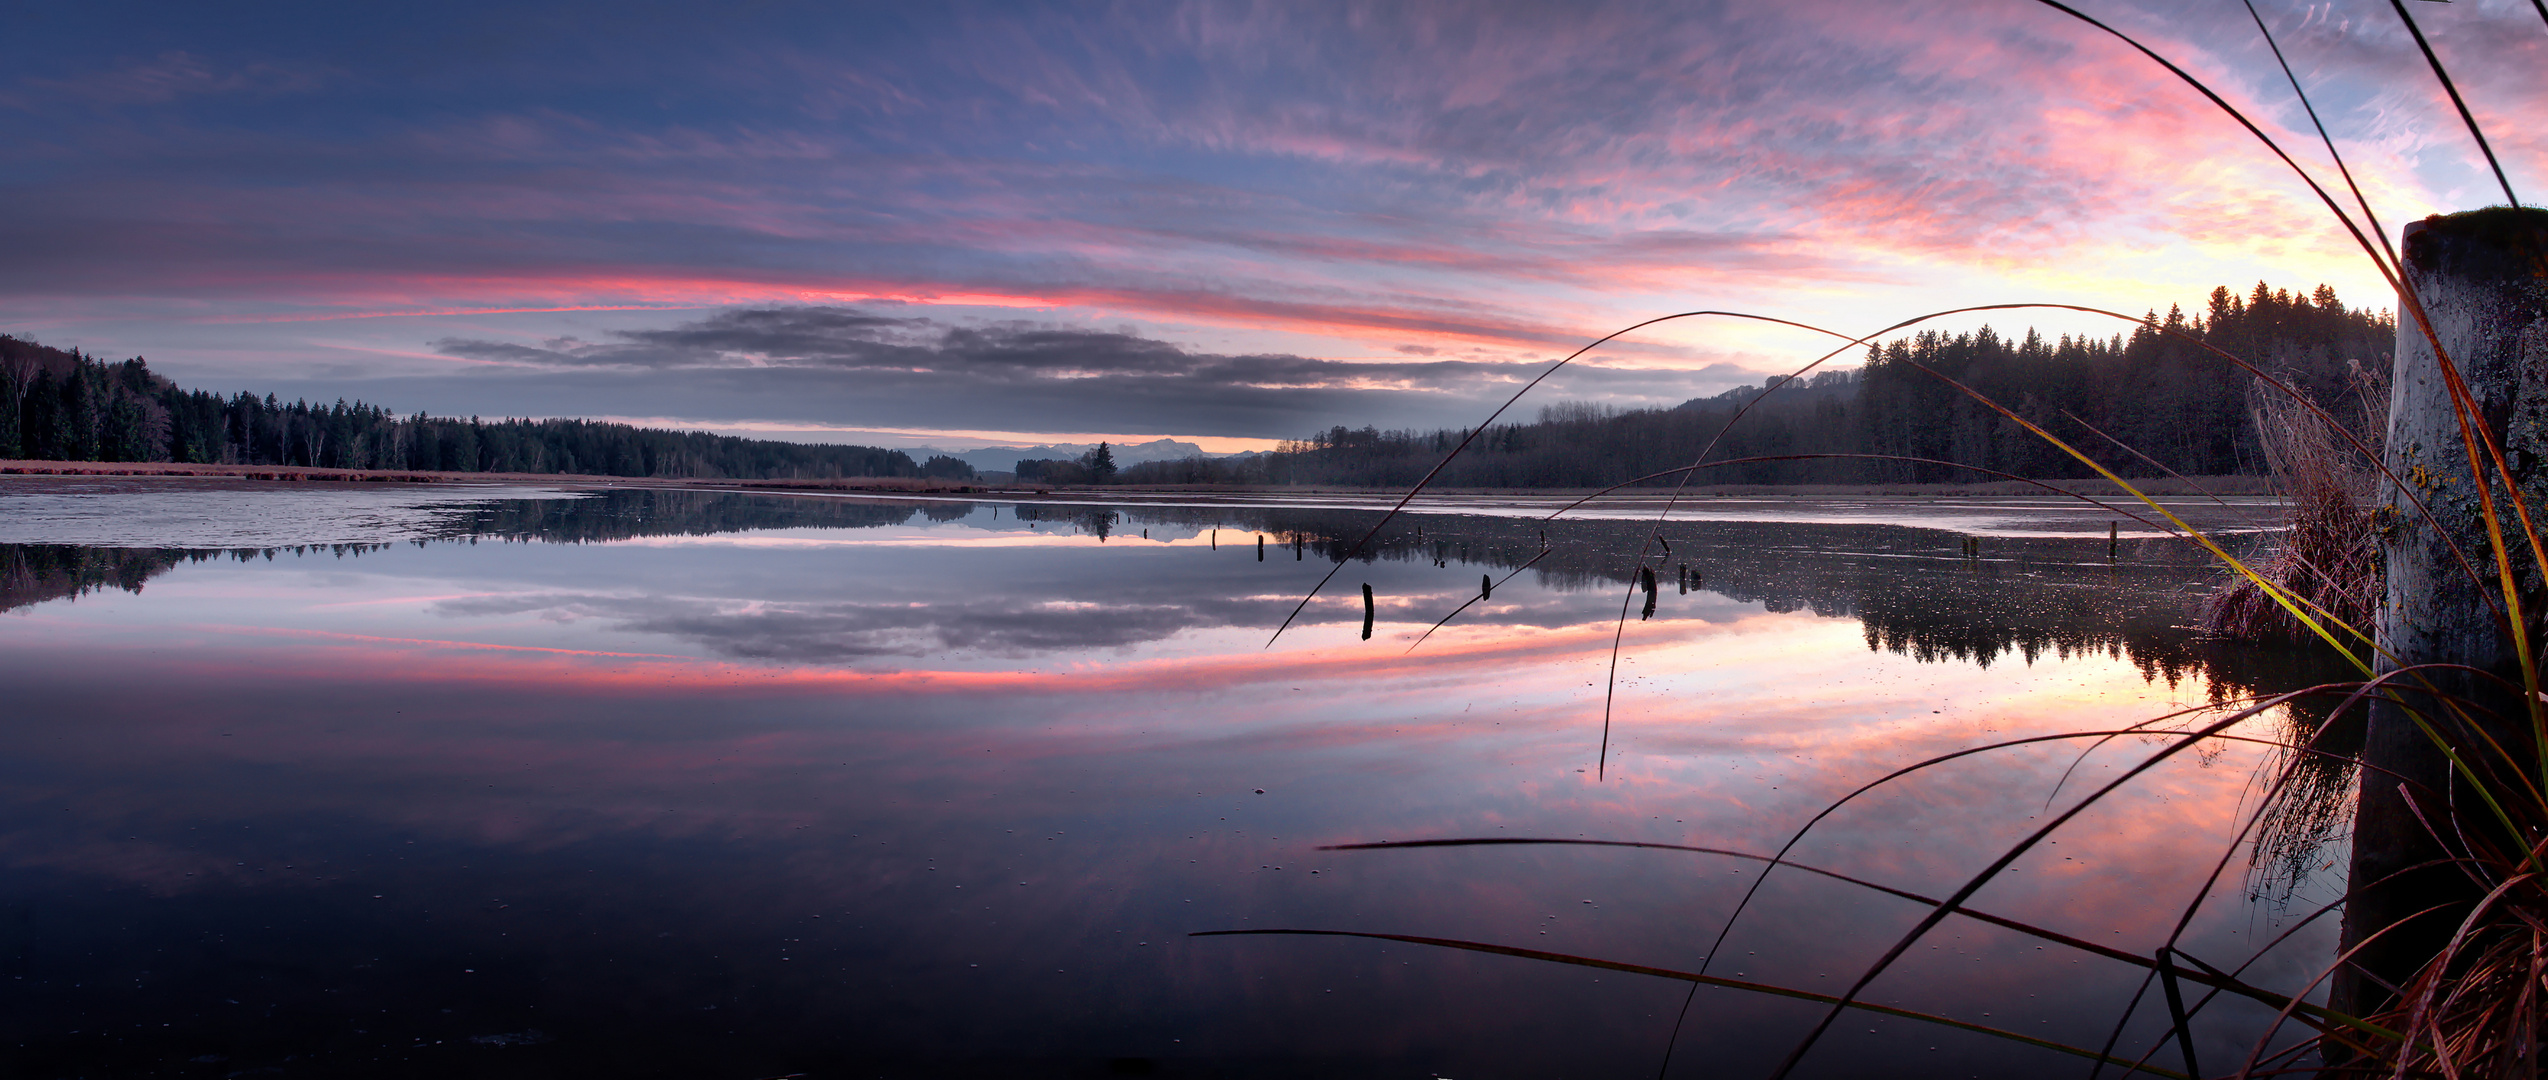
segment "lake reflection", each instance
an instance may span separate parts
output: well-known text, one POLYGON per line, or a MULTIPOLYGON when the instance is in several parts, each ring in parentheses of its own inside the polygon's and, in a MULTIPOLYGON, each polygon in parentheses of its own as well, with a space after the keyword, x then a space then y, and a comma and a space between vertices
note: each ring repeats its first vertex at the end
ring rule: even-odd
MULTIPOLYGON (((1433 836, 1568 836, 1771 850, 1813 811, 1864 781, 1917 758, 2012 734, 2118 726, 2232 695, 2334 677, 2322 661, 2201 641, 2181 627, 2202 563, 2164 541, 1960 536, 1934 529, 1796 519, 1666 526, 1672 548, 1651 619, 1631 607, 1603 761, 1602 686, 1643 528, 1427 513, 1395 524, 1270 649, 1268 635, 1377 516, 1367 509, 908 502, 638 490, 572 497, 433 499, 372 514, 356 531, 293 533, 290 505, 226 544, 217 522, 189 524, 181 538, 111 524, 148 518, 149 486, 0 521, 0 922, 8 930, 0 1058, 12 1075, 1653 1075, 1687 984, 1376 941, 1186 937, 1195 930, 1288 926, 1464 937, 1692 970, 1758 865, 1688 853, 1512 848, 1320 852, 1320 845, 1433 836), (1416 636, 1479 588, 1539 559, 1418 647, 1416 636), (1361 584, 1377 595, 1378 626, 1363 641, 1361 584)), ((2146 953, 2216 859, 2260 754, 2233 747, 2165 767, 2026 858, 1972 904, 2146 953)), ((2078 747, 2023 750, 1963 762, 1845 809, 1797 851, 1802 862, 1946 892, 2032 824, 2078 747)), ((1876 986, 1875 998, 2053 1038, 2101 1044, 2139 972, 2040 950, 2031 939, 1955 920, 1876 986)), ((1836 992, 1924 910, 1801 875, 1775 875, 1711 971, 1836 992)), ((2068 1069, 2065 1058, 1891 1019, 1843 1021, 1807 1073, 1950 1076, 2068 1069)), ((1818 1010, 1702 989, 1672 1059, 1675 1075, 1766 1071, 1818 1010)), ((2233 874, 2197 920, 2187 949, 2216 963, 2239 961, 2292 917, 2233 874)), ((2312 925, 2250 970, 2297 987, 2328 953, 2334 927, 2312 925)), ((2263 1009, 2216 1004, 2201 1049, 2234 1062, 2262 1031, 2263 1009)), ((2086 759, 2100 782, 2152 746, 2114 745, 2086 759)), ((355 520, 311 490, 307 521, 355 520)), ((2144 1015, 2122 1045, 2146 1048, 2165 1020, 2144 1015)), ((2332 897, 2327 881, 2299 881, 2297 900, 2332 897)))

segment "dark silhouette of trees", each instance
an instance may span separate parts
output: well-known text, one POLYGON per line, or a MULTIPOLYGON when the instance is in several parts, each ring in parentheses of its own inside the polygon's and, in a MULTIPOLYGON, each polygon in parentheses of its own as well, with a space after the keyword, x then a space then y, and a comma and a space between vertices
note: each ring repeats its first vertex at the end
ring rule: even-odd
MULTIPOLYGON (((1953 379, 2129 476, 2255 474, 2265 468, 2246 399, 2255 378, 2172 330, 2240 357, 2293 386, 2338 417, 2364 420, 2359 386, 2386 380, 2395 325, 2387 313, 2345 308, 2328 286, 2302 297, 2259 284, 2246 297, 2217 288, 2200 315, 2154 313, 2128 336, 2046 338, 2032 330, 2012 339, 1986 327, 1969 333, 1923 332, 1869 349, 1861 369, 1823 372, 1769 391, 1751 385, 1663 410, 1618 411, 1574 402, 1543 409, 1538 422, 1489 427, 1436 481, 1448 487, 1598 487, 1688 465, 1714 437, 1710 461, 1790 455, 1851 454, 1925 458, 2042 479, 2093 476, 2087 466, 1945 380, 1953 379)), ((1391 487, 1411 485, 1469 433, 1465 430, 1389 431, 1335 427, 1258 459, 1144 464, 1124 471, 1125 482, 1315 484, 1391 487)), ((1912 462, 1826 459, 1753 462, 1701 471, 1694 484, 1953 482, 1990 478, 1967 468, 1912 462)))
POLYGON ((1015 478, 1022 483, 1036 483, 1060 485, 1092 483, 1092 477, 1080 459, 1022 459, 1015 465, 1015 478))
POLYGON ((977 478, 976 470, 971 464, 961 459, 946 455, 934 455, 921 465, 921 475, 929 478, 959 480, 972 480, 977 478))
POLYGON ((1101 441, 1096 447, 1081 455, 1078 464, 1088 475, 1091 482, 1102 484, 1112 481, 1119 471, 1108 443, 1101 441))
POLYGON ((290 465, 334 468, 751 479, 822 479, 875 476, 972 478, 970 466, 951 458, 927 473, 904 452, 871 447, 789 443, 580 420, 481 419, 399 415, 358 401, 322 404, 241 393, 231 397, 181 389, 136 358, 112 364, 0 334, 0 392, 10 407, 0 410, 0 457, 83 461, 290 465))
MULTIPOLYGON (((2128 475, 2258 473, 2264 466, 2246 401, 2253 377, 2170 330, 2232 353, 2285 380, 2340 417, 2361 415, 2360 385, 2385 379, 2395 327, 2388 313, 2346 308, 2326 285, 2304 296, 2258 284, 2244 296, 2218 287, 2195 315, 2176 308, 2110 338, 1926 331, 1867 350, 1862 368, 1828 371, 1769 390, 1751 385, 1665 409, 1623 411, 1576 402, 1550 406, 1533 422, 1491 426, 1437 480, 1450 488, 1601 487, 1687 465, 1715 438, 1708 460, 1847 454, 1933 459, 2047 480, 2090 475, 2087 467, 1943 379, 1965 385, 2128 475)), ((136 358, 114 364, 0 335, 0 456, 77 460, 266 464, 354 468, 758 479, 893 476, 973 479, 969 464, 942 455, 921 466, 899 450, 776 442, 585 421, 401 416, 361 402, 326 404, 180 390, 136 358)), ((1471 433, 1335 427, 1262 454, 1118 465, 1107 443, 1075 459, 1021 460, 1019 482, 1408 487, 1471 433)), ((1696 473, 1698 484, 1890 483, 1977 480, 1984 475, 1948 465, 1828 458, 1750 462, 1696 473)))

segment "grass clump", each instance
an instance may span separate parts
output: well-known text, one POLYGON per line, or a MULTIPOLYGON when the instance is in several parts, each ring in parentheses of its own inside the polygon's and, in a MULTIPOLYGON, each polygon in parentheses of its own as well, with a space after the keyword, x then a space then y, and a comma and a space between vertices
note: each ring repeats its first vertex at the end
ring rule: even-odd
MULTIPOLYGON (((2298 599, 2309 610, 2353 627, 2368 627, 2377 610, 2382 590, 2379 537, 2370 498, 2378 475, 2355 448, 2355 442, 2377 449, 2376 425, 2363 424, 2370 437, 2350 440, 2323 414, 2259 385, 2251 394, 2251 412, 2269 468, 2287 504, 2285 527, 2273 549, 2249 566, 2254 575, 2234 575, 2203 603, 2199 618, 2205 630, 2242 640, 2297 639, 2310 635, 2275 593, 2298 599)), ((2366 420, 2376 416, 2370 404, 2376 399, 2385 411, 2385 380, 2376 372, 2357 364, 2353 370, 2361 387, 2366 420)))

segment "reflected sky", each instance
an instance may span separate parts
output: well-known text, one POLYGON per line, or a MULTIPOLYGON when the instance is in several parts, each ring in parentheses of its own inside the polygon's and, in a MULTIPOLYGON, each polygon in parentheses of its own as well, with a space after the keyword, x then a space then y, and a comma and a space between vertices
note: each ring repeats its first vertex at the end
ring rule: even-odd
MULTIPOLYGON (((2013 538, 1965 560, 1957 534, 1884 523, 1714 522, 1675 528, 1654 617, 1627 616, 1605 761, 1602 685, 1640 534, 1621 521, 1541 528, 1525 519, 1429 515, 1352 560, 1279 642, 1266 638, 1374 517, 1313 507, 1054 507, 630 492, 434 508, 403 542, 286 549, 159 542, 134 530, 116 548, 0 547, 0 666, 15 699, 0 727, 0 925, 9 928, 3 1050, 15 1074, 400 1075, 612 1069, 634 1075, 1013 1074, 1652 1075, 1686 988, 1660 980, 1365 940, 1186 937, 1195 930, 1287 926, 1463 937, 1691 969, 1758 866, 1691 853, 1537 848, 1332 852, 1321 845, 1441 836, 1572 836, 1769 850, 1826 802, 1893 767, 1996 737, 2116 726, 2320 678, 2306 658, 2195 641, 2178 626, 2201 563, 2151 546, 2109 565, 2103 539, 2013 538), (1431 623, 1532 557, 1541 560, 1410 652, 1431 623), (1361 639, 1363 583, 1377 595, 1374 635, 1361 639)), ((1973 905, 2143 951, 2159 942, 2253 800, 2261 749, 2228 745, 2159 768, 1985 887, 1973 905)), ((2079 745, 2007 751, 1932 771, 1845 808, 1797 850, 1802 861, 1941 894, 2066 800, 2156 749, 2138 737, 2097 749, 2055 798, 2079 745)), ((2073 1041, 2102 1042, 2138 973, 1959 919, 1875 985, 1877 999, 2073 1041)), ((1773 876, 1711 971, 1833 990, 1923 913, 1915 905, 1792 873, 1773 876)), ((2069 1067, 2041 1053, 1894 1020, 1843 1023, 1809 1062, 1813 1075, 1985 1075, 2069 1067)), ((1814 1019, 1807 1006, 1705 989, 1674 1052, 1674 1076, 1766 1072, 1814 1019)), ((2294 906, 2252 901, 2234 862, 2187 948, 2228 967, 2334 886, 2310 883, 2294 906)), ((2264 983, 2297 987, 2329 951, 2334 927, 2311 926, 2258 964, 2264 983)), ((2261 1009, 2214 1005, 2201 1048, 2232 1061, 2261 1033, 2261 1009)), ((2145 1047, 2165 1021, 2141 1015, 2124 1046, 2145 1047)))

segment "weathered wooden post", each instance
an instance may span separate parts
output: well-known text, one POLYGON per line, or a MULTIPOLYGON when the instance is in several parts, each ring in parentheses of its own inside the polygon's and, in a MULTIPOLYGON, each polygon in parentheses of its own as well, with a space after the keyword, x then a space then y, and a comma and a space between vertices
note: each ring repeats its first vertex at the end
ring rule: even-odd
MULTIPOLYGON (((2508 624, 2497 615, 2502 595, 2479 492, 2474 488, 2462 423, 2430 341, 2400 304, 2385 464, 2430 508, 2429 521, 2388 481, 2380 495, 2386 594, 2377 621, 2382 673, 2416 665, 2463 665, 2475 671, 2434 669, 2396 681, 2398 701, 2375 701, 2368 721, 2342 943, 2347 950, 2369 941, 2334 980, 2331 1007, 2357 1016, 2374 1011, 2440 951, 2477 896, 2468 874, 2453 866, 2416 867, 2450 855, 2464 833, 2503 846, 2536 838, 2506 838, 2436 744, 2414 721, 2418 714, 2466 760, 2509 776, 2535 765, 2525 703, 2478 671, 2521 685, 2520 660, 2508 624), (2453 697, 2516 761, 2503 762, 2442 702, 2453 697), (2474 579, 2444 537, 2477 566, 2474 579), (2438 904, 2440 911, 2406 920, 2438 904)), ((2494 498, 2536 649, 2545 594, 2509 500, 2523 498, 2537 522, 2548 521, 2548 372, 2548 210, 2499 208, 2430 218, 2404 228, 2404 275, 2477 406, 2464 420, 2495 438, 2515 473, 2516 493, 2494 488, 2494 498)))

